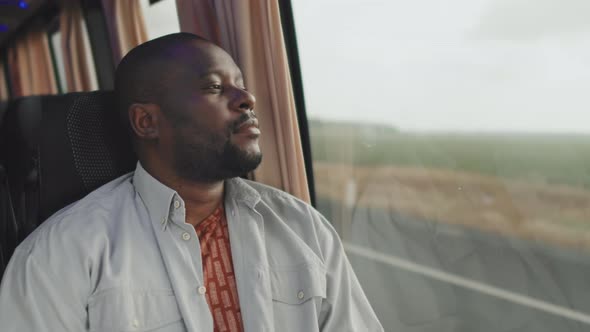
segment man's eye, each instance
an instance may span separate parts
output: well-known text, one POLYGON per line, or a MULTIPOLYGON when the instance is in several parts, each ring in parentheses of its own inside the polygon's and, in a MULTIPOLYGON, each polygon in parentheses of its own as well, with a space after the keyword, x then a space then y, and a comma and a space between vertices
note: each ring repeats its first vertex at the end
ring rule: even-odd
POLYGON ((218 93, 222 91, 223 89, 222 85, 218 84, 211 84, 207 86, 202 89, 206 91, 206 92, 213 93, 218 93))

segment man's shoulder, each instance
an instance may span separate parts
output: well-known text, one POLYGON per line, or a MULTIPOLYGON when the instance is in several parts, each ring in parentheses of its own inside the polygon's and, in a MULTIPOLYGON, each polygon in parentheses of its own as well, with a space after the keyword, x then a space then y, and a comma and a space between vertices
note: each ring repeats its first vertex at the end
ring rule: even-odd
POLYGON ((105 184, 91 192, 81 199, 63 208, 46 220, 43 224, 49 224, 59 222, 66 219, 81 217, 87 220, 89 216, 102 217, 106 217, 115 211, 114 207, 115 203, 134 194, 134 189, 131 180, 133 173, 128 173, 105 184))
POLYGON ((329 221, 318 211, 308 203, 288 193, 270 186, 247 180, 240 180, 259 194, 260 199, 255 207, 256 211, 262 215, 265 222, 266 239, 274 249, 274 256, 280 256, 280 248, 286 248, 284 257, 288 260, 299 261, 295 258, 298 254, 307 253, 306 257, 316 257, 322 266, 327 258, 332 252, 326 248, 340 242, 337 232, 329 221), (293 247, 294 243, 300 244, 293 247))
POLYGON ((263 204, 275 212, 278 216, 283 217, 283 221, 295 226, 295 224, 301 227, 306 227, 321 228, 328 232, 332 232, 332 226, 329 221, 325 219, 323 215, 310 204, 295 196, 286 192, 268 185, 244 179, 239 179, 243 184, 248 186, 257 192, 260 197, 259 204, 263 204))
POLYGON ((85 239, 89 235, 97 231, 102 227, 108 227, 107 223, 114 221, 113 215, 120 209, 119 207, 133 195, 134 191, 131 179, 133 172, 122 176, 107 183, 91 192, 81 199, 61 209, 39 225, 20 245, 21 250, 32 250, 34 246, 38 245, 45 242, 68 241, 79 239, 85 239))
POLYGON ((285 204, 300 208, 306 209, 310 209, 315 211, 313 207, 308 203, 293 195, 284 191, 268 185, 253 181, 245 179, 239 179, 243 184, 248 186, 257 192, 263 202, 280 204, 285 206, 285 204))

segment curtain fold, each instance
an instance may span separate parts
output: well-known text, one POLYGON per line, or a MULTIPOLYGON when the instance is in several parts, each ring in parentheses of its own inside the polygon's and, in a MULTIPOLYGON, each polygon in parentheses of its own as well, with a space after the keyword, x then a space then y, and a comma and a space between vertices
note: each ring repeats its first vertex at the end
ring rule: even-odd
POLYGON ((139 0, 102 0, 102 4, 107 22, 115 66, 117 65, 125 54, 134 47, 144 42, 148 41, 147 30, 146 31, 145 21, 139 0))
POLYGON ((7 77, 11 85, 12 89, 12 97, 14 98, 22 96, 21 85, 19 75, 16 50, 14 45, 8 48, 7 54, 7 58, 8 70, 7 77))
POLYGON ((255 180, 282 189, 307 202, 310 200, 295 105, 290 73, 280 19, 279 5, 277 0, 226 0, 222 1, 208 0, 176 0, 181 31, 195 33, 217 43, 232 55, 243 72, 248 89, 253 92, 257 100, 256 111, 261 129, 261 148, 264 155, 262 165, 252 174, 255 180))
POLYGON ((21 36, 8 50, 9 77, 13 91, 13 97, 47 94, 58 94, 57 82, 52 62, 47 33, 42 29, 34 29, 21 36))
POLYGON ((94 62, 90 51, 88 35, 84 24, 82 11, 80 6, 79 1, 67 1, 62 7, 60 18, 61 46, 63 57, 67 88, 68 92, 87 91, 98 90, 98 85, 95 70, 94 62))

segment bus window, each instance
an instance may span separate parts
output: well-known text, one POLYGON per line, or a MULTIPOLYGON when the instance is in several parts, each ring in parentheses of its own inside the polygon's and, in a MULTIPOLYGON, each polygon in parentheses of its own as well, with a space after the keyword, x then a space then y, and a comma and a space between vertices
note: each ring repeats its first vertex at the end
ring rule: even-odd
POLYGON ((175 0, 161 0, 157 1, 141 0, 141 4, 144 15, 148 36, 150 40, 164 35, 180 31, 178 18, 175 0))
POLYGON ((293 4, 311 140, 317 206, 339 232, 363 288, 387 331, 587 331, 590 327, 590 298, 585 290, 590 279, 590 105, 587 89, 590 84, 590 26, 587 16, 590 6, 586 1, 459 1, 326 1, 297 0, 293 4))
POLYGON ((49 25, 48 32, 49 46, 51 51, 54 69, 59 87, 60 93, 95 90, 98 89, 98 81, 95 63, 89 39, 89 35, 86 21, 79 7, 63 8, 61 13, 55 17, 54 22, 49 25), (69 40, 63 40, 64 36, 68 36, 69 40))
POLYGON ((58 29, 49 33, 50 47, 52 52, 54 56, 54 65, 56 68, 57 77, 59 85, 60 92, 64 92, 67 91, 67 86, 65 70, 64 65, 64 61, 61 44, 61 33, 58 29))
POLYGON ((9 95, 8 82, 6 72, 6 68, 3 59, 0 63, 0 103, 9 99, 9 95))

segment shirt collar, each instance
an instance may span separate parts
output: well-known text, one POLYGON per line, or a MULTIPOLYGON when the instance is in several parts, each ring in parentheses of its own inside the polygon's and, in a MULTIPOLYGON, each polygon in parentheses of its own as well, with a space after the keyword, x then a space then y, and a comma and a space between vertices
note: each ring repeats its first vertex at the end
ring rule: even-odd
POLYGON ((139 194, 145 205, 151 218, 155 222, 160 222, 164 227, 166 226, 172 200, 174 196, 179 196, 174 190, 161 183, 151 175, 142 167, 140 162, 138 162, 133 178, 133 183, 137 193, 139 194))
POLYGON ((225 181, 225 201, 227 202, 232 199, 243 202, 250 208, 254 210, 256 205, 261 199, 260 193, 256 189, 249 185, 247 181, 237 177, 225 181))
MULTIPOLYGON (((157 222, 161 222, 164 227, 167 223, 167 220, 171 206, 171 202, 175 196, 182 200, 176 191, 163 184, 156 179, 143 168, 140 162, 138 162, 136 168, 133 178, 133 183, 137 192, 143 200, 145 205, 152 220, 157 222)), ((249 208, 254 209, 256 204, 261 200, 259 192, 254 188, 248 184, 248 182, 240 178, 233 178, 225 181, 225 200, 226 204, 230 200, 243 201, 249 208)))

